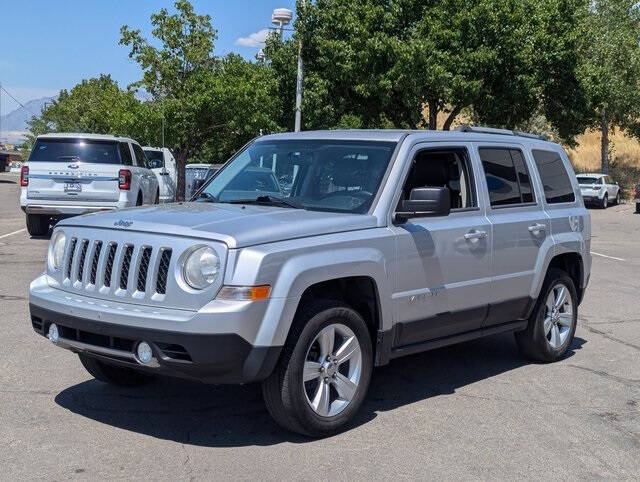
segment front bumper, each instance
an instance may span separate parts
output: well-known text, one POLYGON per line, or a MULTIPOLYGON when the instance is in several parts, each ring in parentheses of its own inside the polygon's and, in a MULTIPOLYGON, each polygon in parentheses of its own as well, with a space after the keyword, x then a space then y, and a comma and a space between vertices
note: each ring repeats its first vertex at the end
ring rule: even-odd
POLYGON ((209 334, 177 332, 108 323, 60 313, 29 303, 33 329, 42 336, 46 336, 52 323, 57 323, 60 335, 59 346, 77 353, 83 353, 111 364, 135 368, 149 373, 189 379, 209 383, 247 383, 261 380, 269 376, 275 366, 281 350, 279 346, 265 347, 252 345, 237 334, 209 334), (152 363, 145 365, 137 362, 134 354, 138 341, 145 341, 151 345, 154 356, 152 363))

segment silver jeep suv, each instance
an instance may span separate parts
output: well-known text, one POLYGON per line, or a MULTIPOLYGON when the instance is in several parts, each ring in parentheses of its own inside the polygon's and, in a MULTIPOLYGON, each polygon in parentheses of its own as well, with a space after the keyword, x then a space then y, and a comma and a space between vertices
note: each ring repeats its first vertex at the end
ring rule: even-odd
POLYGON ((531 135, 503 130, 467 127, 455 132, 415 131, 333 131, 267 135, 248 144, 196 193, 195 201, 87 215, 61 221, 53 231, 45 271, 29 288, 32 327, 56 345, 77 353, 88 372, 100 381, 127 386, 141 385, 156 375, 181 377, 209 383, 244 383, 261 381, 267 408, 281 427, 315 437, 341 430, 357 412, 366 395, 374 366, 386 365, 393 358, 501 332, 512 331, 523 355, 547 363, 561 358, 572 344, 579 306, 590 275, 590 219, 569 161, 561 147, 531 135))

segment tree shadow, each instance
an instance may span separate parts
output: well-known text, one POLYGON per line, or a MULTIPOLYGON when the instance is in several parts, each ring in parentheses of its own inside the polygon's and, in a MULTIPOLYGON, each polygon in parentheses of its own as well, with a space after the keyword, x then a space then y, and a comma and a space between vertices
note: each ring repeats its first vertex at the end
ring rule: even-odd
MULTIPOLYGON (((83 382, 61 391, 55 398, 56 404, 77 414, 108 425, 158 438, 191 445, 211 447, 265 446, 286 442, 309 443, 311 439, 288 432, 278 427, 269 415, 263 403, 259 384, 239 386, 230 385, 212 386, 171 379, 160 379, 150 385, 135 389, 116 388, 93 380, 83 382)), ((512 335, 501 334, 394 360, 387 366, 375 369, 368 396, 350 428, 367 423, 376 417, 378 412, 390 411, 402 406, 445 394, 452 394, 462 387, 518 368, 530 363, 518 354, 512 335)), ((585 340, 576 337, 567 355, 569 357, 584 344, 585 340)))

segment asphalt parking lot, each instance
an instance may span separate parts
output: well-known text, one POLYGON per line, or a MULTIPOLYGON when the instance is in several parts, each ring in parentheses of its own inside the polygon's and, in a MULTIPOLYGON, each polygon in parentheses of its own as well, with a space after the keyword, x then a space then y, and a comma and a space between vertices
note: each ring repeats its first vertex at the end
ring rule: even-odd
POLYGON ((637 478, 640 473, 640 259, 639 243, 640 219, 631 204, 591 211, 593 223, 593 264, 591 282, 581 309, 575 340, 567 358, 553 365, 533 364, 519 357, 512 335, 500 335, 392 361, 390 365, 376 370, 367 400, 352 430, 324 440, 310 440, 281 431, 263 407, 259 386, 209 386, 165 379, 140 389, 125 390, 106 386, 89 377, 74 354, 56 348, 32 331, 27 307, 28 285, 43 269, 48 239, 29 239, 18 203, 18 175, 0 174, 0 309, 4 340, 0 345, 0 480, 69 478, 212 479, 436 479, 532 479, 637 478))

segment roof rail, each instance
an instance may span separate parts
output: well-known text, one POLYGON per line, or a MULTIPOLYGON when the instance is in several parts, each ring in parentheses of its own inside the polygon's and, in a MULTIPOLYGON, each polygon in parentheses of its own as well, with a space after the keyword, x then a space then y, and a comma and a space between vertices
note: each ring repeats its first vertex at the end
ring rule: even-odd
POLYGON ((545 135, 541 135, 514 130, 494 128, 479 126, 461 125, 454 130, 461 132, 465 132, 482 133, 489 134, 506 135, 517 136, 536 139, 547 141, 550 139, 545 135))

